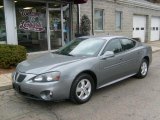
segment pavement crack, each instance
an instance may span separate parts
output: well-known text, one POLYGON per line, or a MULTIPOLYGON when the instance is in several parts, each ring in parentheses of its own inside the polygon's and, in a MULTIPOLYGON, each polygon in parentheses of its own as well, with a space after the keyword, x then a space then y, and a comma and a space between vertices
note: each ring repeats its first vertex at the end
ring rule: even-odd
POLYGON ((53 114, 54 115, 55 115, 57 120, 62 120, 56 112, 52 112, 53 114))

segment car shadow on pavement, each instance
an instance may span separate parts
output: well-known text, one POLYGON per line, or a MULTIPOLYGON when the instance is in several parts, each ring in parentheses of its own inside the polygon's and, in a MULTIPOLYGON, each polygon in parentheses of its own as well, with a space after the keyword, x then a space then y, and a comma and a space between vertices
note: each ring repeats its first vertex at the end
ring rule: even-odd
POLYGON ((104 108, 104 107, 109 105, 113 105, 117 102, 123 101, 125 98, 126 100, 129 95, 132 95, 132 90, 134 89, 135 85, 138 85, 141 80, 133 78, 129 78, 125 80, 118 83, 95 91, 92 98, 89 102, 86 103, 81 105, 77 105, 73 103, 68 100, 55 102, 51 101, 49 102, 43 101, 39 101, 25 98, 25 97, 20 95, 16 92, 14 90, 6 91, 2 92, 4 93, 0 93, 0 102, 1 100, 0 106, 1 114, 0 112, 0 117, 11 120, 7 118, 13 118, 13 120, 19 120, 24 118, 28 119, 28 116, 33 118, 37 116, 40 117, 38 118, 45 117, 49 119, 50 120, 53 118, 59 120, 62 118, 66 118, 67 115, 68 119, 72 118, 77 117, 81 118, 81 114, 84 114, 86 110, 87 114, 90 114, 97 111, 97 107, 105 109, 104 108), (125 92, 130 88, 129 92, 125 92))
MULTIPOLYGON (((45 108, 43 107, 50 109, 58 107, 63 108, 63 106, 77 106, 77 105, 73 103, 69 100, 57 101, 44 101, 34 100, 26 98, 25 97, 20 95, 14 91, 14 95, 15 94, 12 99, 13 101, 18 102, 23 104, 24 103, 29 105, 30 106, 37 108, 37 107, 40 108, 45 108)), ((114 94, 114 92, 116 96, 116 92, 124 92, 120 90, 122 89, 120 88, 131 85, 132 83, 137 82, 140 80, 133 77, 130 78, 126 79, 115 84, 96 90, 93 95, 91 100, 85 104, 91 104, 100 99, 101 98, 109 97, 109 96, 114 94)))
POLYGON ((127 84, 131 84, 131 82, 135 82, 135 81, 140 79, 136 79, 135 77, 132 77, 125 79, 114 84, 104 87, 100 89, 96 90, 95 94, 103 94, 103 92, 110 91, 112 91, 114 89, 119 88, 123 86, 126 86, 127 84))
MULTIPOLYGON (((128 84, 132 84, 132 83, 137 81, 140 80, 133 77, 126 79, 115 84, 107 86, 103 88, 99 89, 94 92, 93 97, 91 100, 91 101, 95 101, 93 100, 97 98, 95 97, 105 97, 109 96, 109 95, 117 90, 119 90, 121 87, 128 86, 128 84)), ((44 107, 49 106, 47 107, 54 106, 65 105, 66 107, 66 105, 70 106, 74 106, 77 105, 73 103, 69 100, 53 101, 49 101, 35 100, 27 98, 24 97, 15 92, 15 96, 19 99, 19 101, 32 104, 32 105, 37 106, 43 106, 41 107, 46 106, 44 107)))

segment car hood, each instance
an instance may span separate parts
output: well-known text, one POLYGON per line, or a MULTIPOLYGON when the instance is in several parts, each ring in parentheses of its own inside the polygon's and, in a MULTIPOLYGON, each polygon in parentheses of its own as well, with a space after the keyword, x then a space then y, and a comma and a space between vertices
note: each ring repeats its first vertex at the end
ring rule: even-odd
POLYGON ((84 57, 80 57, 68 56, 55 54, 49 53, 44 55, 43 56, 32 59, 29 59, 22 62, 17 66, 18 71, 22 72, 23 73, 38 74, 40 74, 48 71, 54 68, 64 65, 79 61, 85 58, 84 57))

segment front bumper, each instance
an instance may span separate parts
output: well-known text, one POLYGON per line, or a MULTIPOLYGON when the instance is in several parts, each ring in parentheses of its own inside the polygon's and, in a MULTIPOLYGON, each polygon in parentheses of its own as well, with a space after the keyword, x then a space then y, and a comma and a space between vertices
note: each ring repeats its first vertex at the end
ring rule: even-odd
MULTIPOLYGON (((33 82, 31 79, 37 75, 31 74, 25 74, 26 78, 25 76, 24 80, 21 80, 21 82, 18 82, 17 77, 14 73, 12 77, 13 88, 19 93, 24 96, 28 98, 39 100, 52 101, 57 101, 69 98, 70 88, 65 82, 64 80, 57 81, 51 82, 33 82)), ((18 73, 24 75, 24 73, 20 73, 20 72, 18 73)))

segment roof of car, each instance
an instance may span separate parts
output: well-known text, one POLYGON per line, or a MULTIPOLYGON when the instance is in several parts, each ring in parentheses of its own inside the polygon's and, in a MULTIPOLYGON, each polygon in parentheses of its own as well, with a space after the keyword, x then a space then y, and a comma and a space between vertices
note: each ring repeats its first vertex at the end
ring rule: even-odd
POLYGON ((123 36, 114 36, 108 35, 106 36, 86 36, 80 37, 78 37, 83 39, 84 37, 84 39, 87 38, 97 38, 105 40, 110 40, 116 38, 127 38, 123 36))

